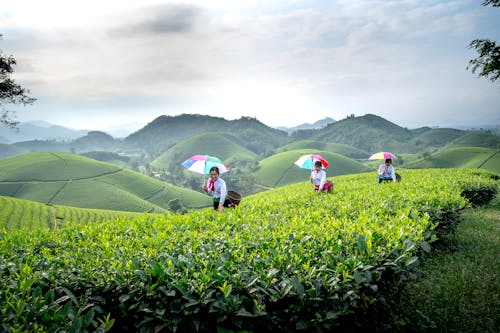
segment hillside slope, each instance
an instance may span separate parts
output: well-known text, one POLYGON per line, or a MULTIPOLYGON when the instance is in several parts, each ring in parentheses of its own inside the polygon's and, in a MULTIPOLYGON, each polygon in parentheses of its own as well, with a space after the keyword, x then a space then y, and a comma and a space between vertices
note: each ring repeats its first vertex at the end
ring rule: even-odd
POLYGON ((367 167, 361 163, 354 160, 338 154, 320 150, 310 149, 301 149, 288 151, 276 154, 260 161, 258 170, 254 174, 257 179, 264 185, 272 187, 276 187, 308 180, 312 170, 302 169, 293 163, 301 156, 313 153, 322 155, 330 164, 326 172, 328 178, 339 175, 352 174, 369 171, 367 167))
POLYGON ((145 149, 154 155, 161 153, 173 145, 193 136, 208 132, 217 132, 224 136, 224 133, 236 135, 241 139, 245 147, 257 154, 262 155, 270 154, 273 149, 282 145, 288 141, 288 133, 283 131, 272 128, 265 125, 254 118, 245 117, 235 120, 230 121, 223 118, 189 114, 182 115, 173 117, 169 116, 160 116, 143 128, 125 138, 125 140, 128 144, 145 149))
POLYGON ((151 162, 151 165, 158 169, 163 169, 170 170, 176 167, 181 168, 181 163, 193 155, 209 155, 217 157, 230 167, 232 167, 236 164, 248 161, 255 161, 260 158, 257 154, 245 148, 241 139, 229 134, 225 135, 220 135, 220 133, 208 132, 191 137, 173 146, 164 152, 151 162))
POLYGON ((431 154, 412 163, 408 163, 405 167, 410 168, 480 168, 500 174, 500 152, 498 149, 478 147, 464 147, 458 146, 443 149, 433 154, 431 154))
POLYGON ((8 231, 22 230, 23 229, 33 230, 41 228, 54 230, 59 228, 69 221, 80 224, 93 223, 99 223, 123 218, 131 220, 143 216, 145 213, 108 210, 92 209, 81 208, 57 205, 48 205, 35 201, 20 199, 4 196, 0 196, 0 228, 4 228, 8 231))
POLYGON ((0 160, 0 195, 37 201, 49 204, 55 204, 86 208, 95 208, 125 211, 148 212, 165 212, 171 200, 178 199, 185 208, 197 208, 209 206, 210 201, 207 195, 191 190, 177 187, 129 170, 108 163, 100 162, 83 156, 67 153, 30 153, 0 160))

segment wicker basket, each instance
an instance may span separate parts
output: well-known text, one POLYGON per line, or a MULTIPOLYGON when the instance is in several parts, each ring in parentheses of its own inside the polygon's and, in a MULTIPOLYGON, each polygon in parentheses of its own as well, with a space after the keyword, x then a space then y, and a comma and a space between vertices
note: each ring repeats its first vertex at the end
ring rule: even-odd
POLYGON ((227 197, 234 205, 238 205, 240 202, 242 197, 239 193, 235 191, 229 190, 227 196, 227 197))
POLYGON ((401 182, 402 178, 400 174, 396 173, 395 172, 396 178, 396 182, 401 182))
POLYGON ((332 180, 327 180, 328 184, 328 192, 331 193, 333 192, 334 186, 334 181, 332 180))

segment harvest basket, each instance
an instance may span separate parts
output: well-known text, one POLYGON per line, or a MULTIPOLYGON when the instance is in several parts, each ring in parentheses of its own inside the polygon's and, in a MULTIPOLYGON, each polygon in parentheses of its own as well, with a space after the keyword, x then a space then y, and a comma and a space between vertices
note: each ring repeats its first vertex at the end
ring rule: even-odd
POLYGON ((235 191, 229 190, 227 196, 227 197, 230 201, 232 204, 237 205, 240 203, 242 197, 239 193, 235 191))
POLYGON ((396 177, 396 182, 400 182, 402 179, 401 175, 397 173, 395 173, 396 177))
POLYGON ((334 181, 332 180, 327 180, 328 186, 328 193, 332 193, 334 188, 334 181))

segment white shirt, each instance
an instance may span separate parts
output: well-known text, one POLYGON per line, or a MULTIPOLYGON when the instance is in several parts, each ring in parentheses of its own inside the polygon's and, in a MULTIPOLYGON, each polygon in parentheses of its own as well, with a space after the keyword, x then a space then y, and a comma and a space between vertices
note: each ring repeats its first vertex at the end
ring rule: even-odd
POLYGON ((319 189, 323 189, 324 184, 327 182, 326 177, 326 173, 325 171, 321 169, 318 173, 315 169, 311 173, 311 180, 314 185, 319 185, 319 189))
POLYGON ((215 181, 214 185, 214 189, 212 192, 211 187, 212 180, 210 177, 207 182, 207 192, 208 194, 213 196, 213 198, 220 198, 220 202, 224 202, 226 198, 227 194, 227 189, 225 181, 223 179, 219 178, 215 181))
POLYGON ((392 165, 392 164, 387 166, 386 164, 381 164, 383 165, 380 165, 378 172, 381 177, 386 177, 390 176, 393 180, 394 181, 396 181, 395 169, 394 168, 392 165))

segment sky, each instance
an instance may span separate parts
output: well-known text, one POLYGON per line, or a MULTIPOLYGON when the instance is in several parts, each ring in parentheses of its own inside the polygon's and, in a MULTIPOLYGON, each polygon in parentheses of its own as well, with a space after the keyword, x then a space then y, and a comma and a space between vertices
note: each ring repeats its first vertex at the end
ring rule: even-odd
POLYGON ((145 125, 161 115, 200 114, 231 119, 253 117, 267 125, 291 127, 329 117, 339 121, 350 115, 376 114, 400 126, 411 128, 426 126, 474 126, 500 124, 500 85, 467 70, 469 60, 477 57, 477 52, 467 46, 476 38, 500 41, 500 8, 481 5, 481 0, 458 0, 442 1, 420 0, 185 0, 178 1, 123 0, 2 0, 0 11, 0 49, 3 55, 13 55, 17 62, 13 78, 38 100, 30 106, 5 105, 15 111, 18 121, 40 120, 77 129, 99 130, 111 127, 145 125))

